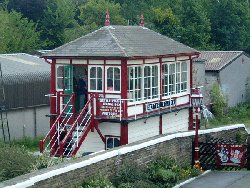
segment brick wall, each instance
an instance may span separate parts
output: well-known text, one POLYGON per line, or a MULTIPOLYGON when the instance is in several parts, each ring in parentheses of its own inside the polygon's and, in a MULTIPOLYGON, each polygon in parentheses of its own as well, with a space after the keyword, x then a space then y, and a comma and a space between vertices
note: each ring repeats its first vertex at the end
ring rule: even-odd
MULTIPOLYGON (((178 160, 180 163, 187 162, 191 164, 192 160, 192 142, 194 138, 194 131, 189 132, 168 135, 164 135, 127 145, 111 150, 87 156, 73 160, 67 162, 47 169, 43 169, 39 171, 25 175, 3 182, 0 187, 15 185, 15 187, 40 187, 38 188, 47 187, 72 187, 80 183, 84 179, 98 173, 102 173, 108 175, 112 175, 124 161, 133 161, 141 165, 145 165, 151 161, 156 159, 160 156, 170 156, 178 160)), ((200 130, 199 140, 204 142, 212 137, 230 139, 234 139, 238 131, 245 131, 245 125, 235 125, 226 127, 206 130, 200 130)))

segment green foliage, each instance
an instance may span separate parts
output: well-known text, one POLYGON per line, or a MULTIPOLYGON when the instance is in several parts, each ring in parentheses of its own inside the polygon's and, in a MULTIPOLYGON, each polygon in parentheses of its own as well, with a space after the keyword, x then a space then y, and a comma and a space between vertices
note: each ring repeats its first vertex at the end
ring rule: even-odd
POLYGON ((28 52, 42 47, 46 49, 52 49, 99 28, 104 25, 106 9, 110 12, 111 25, 139 25, 140 15, 144 14, 146 27, 150 28, 192 47, 203 50, 245 50, 250 53, 250 5, 249 1, 240 0, 208 0, 156 0, 158 1, 147 0, 130 0, 64 0, 0 0, 0 6, 5 10, 8 17, 13 17, 12 9, 20 16, 14 15, 17 19, 6 23, 4 16, 0 14, 0 25, 1 23, 0 35, 5 37, 1 40, 0 53, 19 52, 28 52), (29 32, 25 30, 34 30, 29 32), (32 37, 24 37, 28 35, 32 37), (7 31, 10 31, 8 36, 7 31), (18 40, 14 41, 15 37, 18 40))
POLYGON ((136 164, 137 163, 131 163, 125 162, 120 168, 116 174, 112 179, 113 184, 116 186, 123 183, 134 183, 141 180, 145 180, 148 179, 148 176, 144 169, 136 164))
POLYGON ((114 188, 114 187, 107 177, 101 174, 99 174, 99 175, 86 180, 81 184, 81 186, 76 187, 78 188, 114 188))
POLYGON ((150 176, 150 180, 154 182, 156 185, 160 186, 164 185, 164 187, 172 187, 178 180, 178 176, 180 168, 176 163, 174 159, 169 158, 165 157, 161 157, 161 158, 152 163, 148 168, 150 176))
POLYGON ((87 0, 85 4, 80 7, 80 13, 79 18, 83 24, 83 25, 87 25, 92 26, 91 30, 86 32, 89 32, 98 28, 104 25, 106 12, 108 10, 110 14, 110 20, 111 24, 116 25, 122 25, 126 24, 126 23, 125 19, 121 16, 120 11, 121 11, 121 7, 119 3, 116 3, 116 4, 111 1, 103 0, 87 0))
POLYGON ((236 140, 238 144, 246 144, 246 142, 248 135, 245 131, 240 131, 236 133, 236 140))
POLYGON ((0 151, 1 149, 0 156, 0 167, 1 165, 0 172, 0 180, 2 181, 13 178, 20 175, 30 172, 32 170, 32 166, 36 159, 36 158, 23 147, 15 146, 14 145, 10 146, 2 143, 0 143, 0 151))
POLYGON ((26 18, 23 18, 21 14, 14 11, 10 12, 5 11, 0 9, 0 34, 1 38, 0 43, 0 53, 24 52, 29 52, 33 51, 33 49, 39 48, 39 32, 36 32, 36 25, 34 22, 30 21, 26 18))
POLYGON ((63 158, 52 158, 48 155, 42 154, 44 155, 37 156, 35 161, 32 165, 32 170, 38 170, 44 168, 50 167, 61 163, 63 162, 63 158))
POLYGON ((212 109, 213 113, 216 117, 220 118, 224 116, 224 111, 226 106, 226 102, 225 98, 222 93, 220 89, 220 87, 218 83, 214 83, 212 87, 211 93, 212 109))
POLYGON ((12 141, 11 140, 11 144, 22 147, 24 147, 29 150, 32 151, 39 151, 39 142, 41 139, 41 137, 35 138, 27 137, 25 137, 21 139, 16 139, 12 141))
POLYGON ((210 120, 209 123, 212 126, 220 126, 225 125, 238 123, 242 123, 248 126, 250 126, 250 104, 246 103, 244 104, 239 104, 238 106, 229 108, 227 112, 228 113, 225 113, 223 117, 219 117, 221 118, 216 117, 216 119, 210 120))

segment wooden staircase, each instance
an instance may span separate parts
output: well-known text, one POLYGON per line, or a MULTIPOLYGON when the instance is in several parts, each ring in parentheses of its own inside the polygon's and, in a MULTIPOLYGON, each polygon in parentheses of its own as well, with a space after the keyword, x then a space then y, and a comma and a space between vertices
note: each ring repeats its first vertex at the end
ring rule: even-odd
POLYGON ((55 157, 71 157, 77 154, 77 152, 80 148, 84 140, 89 132, 93 126, 94 119, 93 102, 93 96, 88 100, 85 106, 76 117, 75 113, 73 109, 74 107, 74 99, 75 97, 73 93, 70 97, 67 102, 62 110, 60 115, 58 115, 54 123, 51 127, 48 133, 43 140, 40 141, 40 153, 49 152, 50 156, 55 157))

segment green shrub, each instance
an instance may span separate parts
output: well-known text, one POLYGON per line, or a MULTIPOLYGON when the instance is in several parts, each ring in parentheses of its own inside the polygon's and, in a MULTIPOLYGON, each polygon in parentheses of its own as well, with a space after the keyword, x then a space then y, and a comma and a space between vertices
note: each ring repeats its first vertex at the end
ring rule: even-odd
POLYGON ((114 188, 114 187, 110 181, 107 177, 100 174, 99 175, 88 179, 84 181, 83 182, 80 187, 79 185, 77 188, 114 188))
POLYGON ((148 178, 148 176, 146 172, 145 173, 145 168, 143 168, 139 166, 135 163, 131 163, 125 162, 120 168, 112 179, 113 184, 116 186, 123 183, 133 183, 142 180, 147 180, 148 178))
POLYGON ((167 157, 161 157, 150 165, 149 166, 148 171, 150 175, 150 180, 160 187, 171 187, 176 184, 179 179, 178 175, 179 175, 180 170, 180 166, 178 166, 175 160, 171 158, 167 157))
POLYGON ((12 146, 1 143, 0 144, 0 151, 1 149, 0 156, 0 168, 1 166, 0 173, 0 180, 2 181, 13 178, 20 175, 30 172, 32 170, 32 166, 35 162, 36 158, 23 147, 11 145, 12 146))
POLYGON ((43 168, 47 168, 48 167, 53 166, 62 162, 63 162, 63 158, 52 158, 48 155, 42 154, 44 155, 37 156, 35 161, 33 165, 32 164, 32 169, 34 170, 38 170, 43 168))
POLYGON ((213 105, 212 106, 212 110, 215 116, 219 118, 224 116, 224 112, 226 105, 226 100, 221 91, 220 87, 218 83, 214 83, 212 87, 211 94, 211 101, 213 105))
POLYGON ((246 144, 246 140, 248 136, 248 134, 244 131, 240 131, 236 133, 236 140, 238 144, 246 144))
POLYGON ((118 186, 118 188, 160 188, 152 182, 148 180, 140 180, 138 181, 137 181, 133 183, 123 183, 118 186))
POLYGON ((25 137, 21 139, 16 139, 12 141, 11 142, 12 145, 23 146, 27 148, 28 150, 35 151, 39 151, 39 142, 41 139, 41 137, 33 138, 29 137, 25 137))

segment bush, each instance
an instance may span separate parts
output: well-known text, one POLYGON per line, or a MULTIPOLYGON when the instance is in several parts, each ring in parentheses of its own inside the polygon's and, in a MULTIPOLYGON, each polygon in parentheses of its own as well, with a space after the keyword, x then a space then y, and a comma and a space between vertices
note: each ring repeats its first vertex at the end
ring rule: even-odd
POLYGON ((245 131, 240 131, 236 133, 236 140, 238 144, 246 144, 246 142, 248 135, 245 131))
POLYGON ((211 101, 213 105, 212 106, 212 110, 215 116, 219 118, 224 116, 224 112, 226 105, 226 100, 221 91, 220 87, 218 83, 214 83, 212 87, 211 94, 211 101))
POLYGON ((42 154, 44 155, 38 156, 37 156, 35 161, 33 165, 32 163, 32 169, 34 170, 38 170, 43 168, 47 168, 48 167, 53 166, 62 162, 63 162, 63 158, 52 158, 48 155, 42 154))
POLYGON ((81 184, 81 186, 76 187, 78 188, 114 188, 114 187, 107 177, 100 174, 99 175, 88 179, 81 184))
POLYGON ((27 137, 25 137, 21 139, 16 139, 12 141, 11 142, 12 145, 23 146, 27 148, 28 150, 35 151, 39 151, 39 141, 43 138, 39 137, 35 138, 27 137))
POLYGON ((1 143, 0 144, 0 151, 1 149, 0 156, 0 167, 1 165, 0 174, 0 181, 4 181, 29 172, 32 170, 32 166, 35 162, 36 158, 25 149, 25 147, 21 147, 12 145, 8 145, 1 143))
POLYGON ((142 180, 147 180, 148 178, 148 176, 146 172, 145 173, 145 169, 139 166, 135 163, 131 163, 125 162, 118 170, 116 174, 112 179, 113 184, 116 186, 120 185, 118 184, 129 183, 133 183, 142 180))
POLYGON ((150 165, 148 169, 149 171, 150 176, 150 180, 160 187, 171 187, 176 184, 178 180, 178 176, 180 169, 181 168, 177 165, 175 160, 167 157, 161 157, 150 165))

